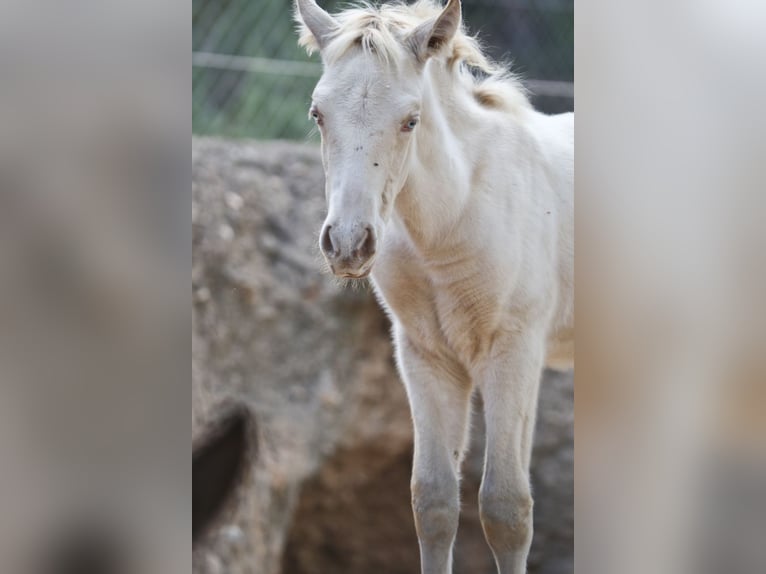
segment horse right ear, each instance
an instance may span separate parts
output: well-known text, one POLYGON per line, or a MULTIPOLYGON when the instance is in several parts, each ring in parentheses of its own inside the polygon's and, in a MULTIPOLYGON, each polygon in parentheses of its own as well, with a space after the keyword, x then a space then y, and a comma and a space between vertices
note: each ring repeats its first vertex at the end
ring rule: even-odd
POLYGON ((450 0, 437 18, 426 21, 421 24, 410 33, 406 40, 420 63, 424 62, 441 51, 443 47, 449 44, 461 26, 461 5, 460 0, 450 0))
POLYGON ((295 19, 299 25, 300 33, 299 44, 305 47, 310 55, 316 50, 322 50, 327 44, 332 35, 338 30, 338 24, 334 18, 324 10, 318 6, 315 0, 296 0, 295 19))

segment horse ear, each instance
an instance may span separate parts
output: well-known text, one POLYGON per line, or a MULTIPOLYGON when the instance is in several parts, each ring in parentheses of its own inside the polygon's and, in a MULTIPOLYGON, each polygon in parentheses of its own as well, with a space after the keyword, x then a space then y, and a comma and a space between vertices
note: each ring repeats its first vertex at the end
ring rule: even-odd
POLYGON ((422 62, 435 55, 451 41, 460 27, 461 21, 461 0, 450 0, 436 19, 429 20, 415 28, 408 36, 407 40, 418 60, 422 62))
POLYGON ((307 48, 308 52, 310 53, 317 49, 321 50, 325 47, 331 36, 338 28, 338 24, 335 19, 318 5, 315 0, 296 0, 295 18, 300 26, 300 44, 307 48))

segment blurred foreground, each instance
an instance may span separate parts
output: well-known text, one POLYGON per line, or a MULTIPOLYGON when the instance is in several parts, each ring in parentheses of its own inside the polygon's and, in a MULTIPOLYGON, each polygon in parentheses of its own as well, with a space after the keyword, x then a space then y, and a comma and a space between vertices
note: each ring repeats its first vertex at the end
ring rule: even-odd
POLYGON ((764 55, 766 51, 766 4, 757 1, 627 2, 591 0, 577 4, 576 246, 577 336, 577 571, 589 574, 717 574, 752 574, 766 572, 766 273, 766 132, 764 55))
POLYGON ((0 312, 0 571, 4 574, 132 574, 189 572, 191 527, 188 419, 189 291, 188 164, 185 160, 190 112, 188 60, 178 61, 189 27, 171 5, 140 1, 128 3, 111 1, 73 5, 54 2, 0 2, 0 312))

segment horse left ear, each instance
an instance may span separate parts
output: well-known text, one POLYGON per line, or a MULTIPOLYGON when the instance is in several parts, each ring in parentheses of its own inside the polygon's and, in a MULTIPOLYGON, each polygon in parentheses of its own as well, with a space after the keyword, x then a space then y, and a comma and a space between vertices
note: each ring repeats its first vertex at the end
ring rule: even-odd
POLYGON ((423 62, 440 52, 444 46, 448 45, 460 27, 461 21, 461 0, 450 0, 437 18, 425 22, 414 29, 409 35, 406 40, 412 49, 418 61, 423 62))

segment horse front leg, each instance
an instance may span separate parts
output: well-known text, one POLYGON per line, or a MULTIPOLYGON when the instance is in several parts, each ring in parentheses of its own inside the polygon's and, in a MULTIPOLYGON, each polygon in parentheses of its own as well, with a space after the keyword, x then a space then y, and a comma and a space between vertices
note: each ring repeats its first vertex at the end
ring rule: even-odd
POLYGON ((465 449, 470 409, 471 384, 468 375, 459 364, 443 357, 438 359, 413 345, 406 336, 397 339, 399 366, 407 389, 414 425, 414 455, 411 488, 413 513, 420 549, 422 574, 450 574, 452 569, 452 549, 457 531, 459 515, 459 470, 465 449))
POLYGON ((483 396, 486 425, 486 442, 485 465, 479 497, 480 517, 487 541, 493 552, 499 574, 524 574, 533 532, 533 505, 529 476, 529 470, 540 379, 544 361, 543 338, 529 333, 524 336, 518 336, 506 346, 502 355, 487 362, 480 370, 477 381, 483 396))

